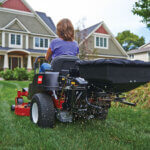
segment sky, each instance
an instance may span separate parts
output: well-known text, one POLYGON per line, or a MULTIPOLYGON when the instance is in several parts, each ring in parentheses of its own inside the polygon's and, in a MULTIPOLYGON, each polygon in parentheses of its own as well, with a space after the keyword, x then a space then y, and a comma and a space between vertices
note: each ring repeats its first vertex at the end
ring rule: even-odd
POLYGON ((104 21, 115 37, 119 31, 120 32, 121 32, 125 30, 129 30, 133 33, 144 37, 146 43, 150 42, 150 29, 147 29, 145 24, 141 22, 141 17, 132 14, 131 10, 132 10, 134 3, 138 0, 45 0, 41 1, 33 0, 26 0, 29 4, 35 11, 39 11, 44 12, 49 16, 51 17, 54 22, 56 26, 57 22, 63 18, 69 18, 72 22, 75 28, 79 27, 82 29, 93 25, 98 23, 102 21, 104 21))

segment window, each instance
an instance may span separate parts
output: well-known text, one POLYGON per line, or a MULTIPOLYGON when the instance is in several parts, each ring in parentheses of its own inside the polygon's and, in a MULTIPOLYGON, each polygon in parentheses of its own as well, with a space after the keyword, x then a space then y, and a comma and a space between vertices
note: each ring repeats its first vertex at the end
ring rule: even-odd
POLYGON ((45 38, 43 38, 35 37, 34 39, 35 43, 34 41, 34 47, 40 49, 48 48, 49 42, 49 40, 45 38))
POLYGON ((9 39, 9 46, 12 47, 21 48, 22 46, 22 36, 19 34, 10 34, 9 39))
POLYGON ((130 59, 134 59, 134 54, 131 54, 129 55, 130 59))
POLYGON ((96 36, 95 48, 101 48, 108 49, 108 38, 106 37, 96 36))

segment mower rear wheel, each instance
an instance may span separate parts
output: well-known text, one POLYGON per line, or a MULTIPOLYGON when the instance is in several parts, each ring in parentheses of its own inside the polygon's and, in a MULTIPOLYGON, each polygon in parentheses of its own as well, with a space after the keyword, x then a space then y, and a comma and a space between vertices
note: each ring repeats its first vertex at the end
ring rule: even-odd
POLYGON ((48 94, 40 93, 36 94, 35 94, 32 99, 31 103, 30 116, 31 121, 36 124, 40 127, 46 128, 47 127, 53 128, 54 127, 55 119, 55 111, 53 102, 51 98, 48 94))

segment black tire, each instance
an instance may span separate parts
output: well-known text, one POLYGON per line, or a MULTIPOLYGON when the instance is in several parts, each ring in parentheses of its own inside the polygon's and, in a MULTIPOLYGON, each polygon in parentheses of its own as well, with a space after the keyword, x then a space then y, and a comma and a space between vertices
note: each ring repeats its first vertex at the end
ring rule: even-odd
POLYGON ((37 93, 39 94, 35 94, 32 99, 31 103, 30 116, 31 121, 39 126, 39 127, 46 128, 48 127, 53 128, 55 123, 55 111, 53 102, 50 96, 46 94, 42 93, 37 93), (38 116, 37 117, 37 121, 35 116, 34 118, 35 111, 35 107, 37 107, 38 116))
POLYGON ((15 111, 15 105, 11 105, 11 111, 15 111))

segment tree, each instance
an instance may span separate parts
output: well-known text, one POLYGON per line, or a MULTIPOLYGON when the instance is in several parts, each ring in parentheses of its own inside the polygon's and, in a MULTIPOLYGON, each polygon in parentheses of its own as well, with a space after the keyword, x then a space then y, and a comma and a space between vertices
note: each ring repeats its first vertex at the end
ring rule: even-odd
POLYGON ((142 22, 146 23, 147 26, 150 30, 150 0, 138 0, 138 2, 135 2, 135 4, 132 10, 133 14, 138 15, 138 16, 142 17, 142 22))
POLYGON ((132 49, 135 49, 145 44, 145 40, 143 36, 141 37, 139 37, 139 36, 132 33, 128 30, 126 30, 120 33, 118 33, 116 38, 125 50, 128 51, 132 49))
POLYGON ((75 36, 76 34, 75 38, 76 36, 76 41, 79 43, 84 40, 84 42, 83 42, 81 47, 80 45, 79 53, 79 57, 81 60, 88 59, 94 59, 97 54, 96 50, 93 50, 89 49, 89 40, 84 38, 87 37, 88 33, 87 35, 87 29, 85 29, 85 25, 84 21, 85 23, 85 18, 82 18, 84 19, 78 21, 76 30, 75 31, 75 36), (90 54, 90 58, 89 56, 90 54))

